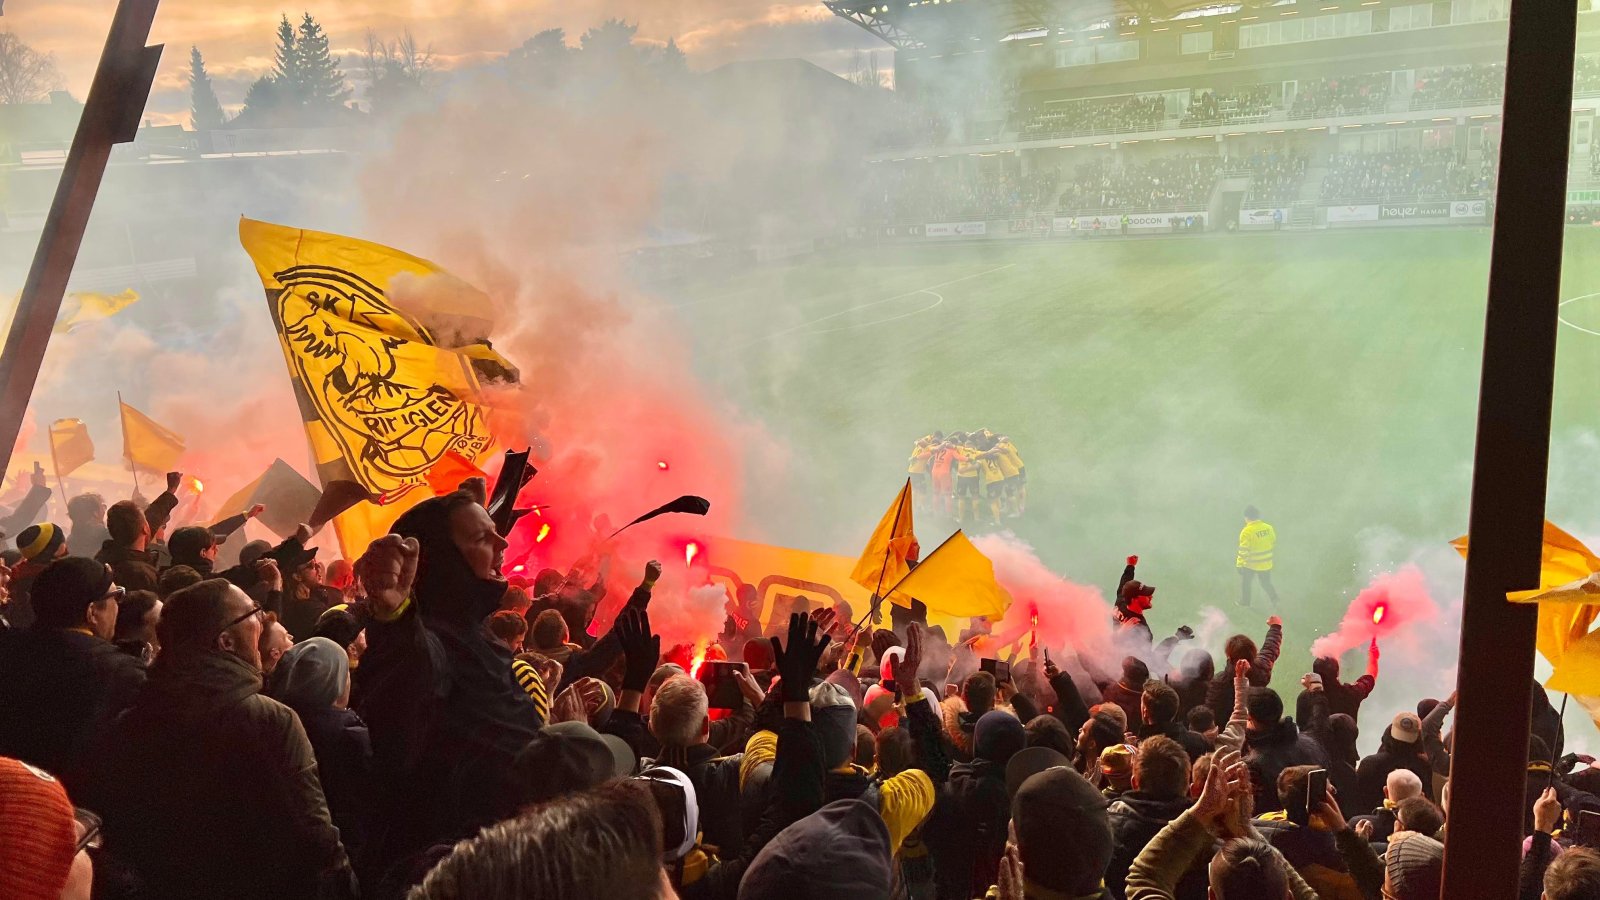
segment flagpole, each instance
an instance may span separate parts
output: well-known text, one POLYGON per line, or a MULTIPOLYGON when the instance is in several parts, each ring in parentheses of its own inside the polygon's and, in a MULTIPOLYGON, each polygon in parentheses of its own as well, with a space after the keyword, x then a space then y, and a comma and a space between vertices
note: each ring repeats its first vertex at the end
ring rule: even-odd
MULTIPOLYGON (((937 553, 941 549, 958 535, 963 533, 959 528, 949 536, 937 547, 919 562, 919 566, 925 564, 933 558, 937 553)), ((901 577, 890 589, 891 594, 895 592, 904 581, 911 577, 912 572, 908 572, 906 575, 901 577)), ((864 615, 862 621, 864 624, 866 618, 864 615)), ((858 630, 861 624, 857 624, 858 630)), ((870 611, 866 615, 870 615, 870 611)))
MULTIPOLYGON (((897 499, 895 516, 886 546, 883 562, 880 566, 880 576, 876 587, 873 592, 869 608, 868 616, 875 614, 882 603, 881 591, 886 573, 887 564, 892 554, 892 544, 905 504, 900 503, 897 499)), ((908 477, 903 493, 908 504, 910 502, 911 482, 908 477)), ((856 625, 855 630, 859 631, 862 625, 856 625)))

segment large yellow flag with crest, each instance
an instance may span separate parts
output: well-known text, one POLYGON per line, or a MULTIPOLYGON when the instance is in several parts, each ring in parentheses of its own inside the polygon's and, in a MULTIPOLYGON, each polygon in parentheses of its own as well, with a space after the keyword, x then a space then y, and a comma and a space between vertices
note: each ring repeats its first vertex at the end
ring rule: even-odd
POLYGON ((474 463, 487 453, 492 440, 480 401, 475 359, 487 342, 458 348, 440 347, 427 327, 393 301, 395 286, 435 282, 446 292, 482 295, 430 262, 378 244, 342 236, 241 219, 240 236, 262 279, 325 492, 337 481, 357 484, 368 498, 333 519, 345 556, 358 557, 404 510, 432 494, 426 476, 449 452, 474 463))

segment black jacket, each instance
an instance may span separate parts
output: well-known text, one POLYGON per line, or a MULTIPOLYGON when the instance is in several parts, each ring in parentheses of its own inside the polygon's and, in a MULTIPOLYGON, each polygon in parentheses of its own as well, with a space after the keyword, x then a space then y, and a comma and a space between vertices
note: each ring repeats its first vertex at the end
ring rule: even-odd
MULTIPOLYGON (((1160 830, 1190 807, 1191 801, 1185 797, 1164 800, 1150 797, 1139 790, 1123 794, 1109 805, 1107 812, 1115 843, 1112 857, 1106 872, 1106 886, 1114 900, 1124 900, 1127 874, 1134 860, 1160 830)), ((1176 900, 1205 900, 1208 888, 1206 862, 1201 860, 1179 882, 1176 900)))
POLYGON ((103 816, 107 850, 135 867, 148 884, 149 896, 180 900, 350 896, 354 888, 349 862, 326 806, 313 750, 298 717, 288 707, 260 693, 260 673, 231 655, 215 651, 191 656, 161 656, 136 704, 119 720, 97 752, 88 790, 73 798, 103 816))
POLYGON ((709 744, 702 743, 692 747, 668 749, 657 759, 642 762, 642 768, 658 765, 673 767, 683 772, 694 786, 703 843, 715 846, 721 858, 737 857, 742 849, 744 823, 741 813, 740 767, 743 755, 722 756, 709 744))
POLYGON ((1138 732, 1141 739, 1155 735, 1161 735, 1172 739, 1182 746, 1192 763, 1204 755, 1213 751, 1213 744, 1203 736, 1191 730, 1181 723, 1173 721, 1161 726, 1143 725, 1138 732))
POLYGON ((0 754, 24 760, 59 776, 75 798, 83 763, 88 761, 93 747, 121 712, 133 704, 146 680, 145 665, 111 643, 85 632, 36 628, 0 633, 0 754))
POLYGON ((344 845, 352 857, 360 852, 364 839, 367 821, 371 814, 372 778, 372 751, 368 728, 358 715, 349 709, 329 707, 321 710, 297 710, 315 755, 320 780, 334 825, 338 828, 344 845))
POLYGON ((1257 813, 1282 809, 1277 788, 1278 778, 1283 769, 1299 765, 1326 766, 1326 758, 1320 746, 1310 736, 1300 733, 1292 718, 1284 717, 1274 726, 1262 732, 1247 732, 1246 744, 1247 750, 1246 759, 1251 775, 1257 813))
POLYGON ((934 861, 939 900, 966 900, 982 896, 989 886, 997 882, 999 857, 1004 853, 1011 808, 1005 785, 1005 766, 983 759, 977 759, 969 763, 960 763, 950 769, 947 783, 939 786, 935 807, 921 830, 934 861))
MULTIPOLYGON (((1423 787, 1423 795, 1433 800, 1431 764, 1425 759, 1415 756, 1403 756, 1381 749, 1376 753, 1362 759, 1357 767, 1357 790, 1356 801, 1359 808, 1374 808, 1382 804, 1387 778, 1390 773, 1399 768, 1409 769, 1417 775, 1423 787)), ((1529 814, 1531 818, 1531 800, 1529 814)))
MULTIPOLYGON (((1219 726, 1224 726, 1232 714, 1234 704, 1233 665, 1225 661, 1207 688, 1206 704, 1210 707, 1219 726)), ((1282 625, 1271 625, 1268 630, 1255 658, 1252 662, 1248 678, 1251 687, 1265 687, 1269 685, 1274 665, 1280 654, 1282 639, 1282 625)))

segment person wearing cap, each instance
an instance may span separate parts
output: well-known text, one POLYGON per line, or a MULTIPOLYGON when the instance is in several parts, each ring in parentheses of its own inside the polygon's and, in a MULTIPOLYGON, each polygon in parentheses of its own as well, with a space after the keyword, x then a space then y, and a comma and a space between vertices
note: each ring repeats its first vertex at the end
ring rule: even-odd
POLYGON ((660 813, 647 785, 633 779, 561 796, 527 814, 496 822, 457 844, 408 895, 414 900, 505 900, 528 897, 580 897, 673 900, 676 896, 662 860, 663 826, 660 813))
POLYGON ((303 524, 297 528, 296 533, 247 563, 243 552, 239 564, 219 572, 214 570, 220 544, 214 529, 201 526, 186 526, 174 530, 167 544, 172 566, 189 566, 204 578, 221 577, 241 587, 268 611, 282 611, 283 575, 295 570, 309 558, 314 558, 316 551, 305 547, 312 535, 310 527, 303 524))
MULTIPOLYGON (((1107 802, 1100 792, 1070 767, 1043 759, 1032 762, 1038 770, 1020 779, 1013 791, 1010 820, 1023 868, 1025 896, 1030 900, 1054 900, 1061 897, 1076 900, 1110 900, 1104 880, 1116 843, 1107 814, 1107 802)), ((1019 754, 1014 762, 1021 762, 1025 754, 1019 754)), ((1026 755, 1044 748, 1030 748, 1026 755)))
POLYGON ((372 751, 369 731, 364 721, 349 707, 351 683, 348 659, 345 649, 326 637, 311 637, 287 649, 267 679, 267 694, 294 710, 304 727, 316 758, 318 774, 332 819, 348 852, 353 856, 360 852, 371 807, 372 775, 372 751))
MULTIPOLYGON (((1157 735, 1145 739, 1140 745, 1134 760, 1131 790, 1115 798, 1106 811, 1114 838, 1115 848, 1106 872, 1106 885, 1112 896, 1120 900, 1125 897, 1127 873, 1133 861, 1155 835, 1191 805, 1188 793, 1191 759, 1180 743, 1170 738, 1157 735)), ((1180 884, 1178 895, 1185 900, 1203 900, 1207 890, 1202 873, 1190 871, 1180 884)))
POLYGON ((1378 751, 1362 759, 1357 767, 1358 800, 1362 808, 1373 808, 1382 804, 1383 792, 1389 773, 1398 768, 1408 769, 1416 774, 1423 787, 1423 795, 1432 800, 1432 768, 1422 741, 1422 720, 1412 711, 1403 711, 1395 716, 1381 737, 1378 751))
POLYGON ((32 585, 40 573, 53 562, 68 555, 66 531, 51 523, 41 523, 25 527, 17 536, 16 545, 22 559, 12 570, 8 585, 10 599, 5 611, 7 620, 13 628, 25 628, 33 624, 34 618, 31 599, 32 585))
MULTIPOLYGON (((137 701, 117 722, 96 752, 84 801, 104 817, 107 850, 136 868, 151 896, 182 900, 216 898, 349 897, 355 888, 350 863, 330 815, 319 777, 315 751, 295 710, 261 692, 259 646, 262 610, 239 588, 222 579, 208 579, 168 598, 159 625, 162 650, 137 701)), ((326 696, 337 676, 322 679, 319 696, 326 696)), ((310 678, 298 664, 290 672, 310 678)))
POLYGON ((1019 719, 1005 710, 989 710, 979 717, 973 728, 973 759, 951 767, 947 784, 941 786, 935 810, 923 832, 933 858, 941 898, 969 898, 981 895, 998 877, 999 858, 1003 854, 1010 809, 1005 780, 1007 763, 1026 746, 1026 735, 1019 719))
POLYGON ((1280 773, 1291 766, 1326 766, 1326 757, 1320 744, 1310 736, 1301 732, 1292 717, 1284 716, 1282 699, 1273 689, 1256 687, 1249 690, 1246 705, 1248 716, 1246 731, 1248 752, 1246 758, 1255 788, 1255 800, 1258 810, 1264 812, 1282 808, 1277 787, 1280 773))
POLYGON ((98 821, 75 809, 63 785, 46 771, 15 759, 0 757, 0 848, 0 896, 12 900, 91 900, 95 866, 86 849, 98 821))
POLYGON ((601 734, 585 722, 571 721, 546 725, 518 754, 513 763, 516 804, 524 810, 572 792, 586 790, 631 774, 638 762, 628 745, 615 735, 601 734))
POLYGON ((1122 709, 1127 724, 1125 730, 1135 730, 1141 721, 1143 689, 1150 678, 1148 665, 1136 656, 1129 655, 1123 658, 1120 679, 1097 684, 1100 688, 1104 702, 1115 704, 1122 709))
POLYGON ((82 557, 63 557, 39 574, 33 586, 35 621, 28 630, 0 633, 0 754, 15 757, 57 774, 76 791, 93 747, 118 715, 134 703, 146 681, 145 665, 112 644, 122 590, 115 582, 107 565, 82 557))

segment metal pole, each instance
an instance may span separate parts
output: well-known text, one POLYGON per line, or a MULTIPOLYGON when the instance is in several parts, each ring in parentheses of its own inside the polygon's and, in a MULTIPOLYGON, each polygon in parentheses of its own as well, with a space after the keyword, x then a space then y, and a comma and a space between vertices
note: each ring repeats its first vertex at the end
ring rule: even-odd
POLYGON ((1557 330, 1577 0, 1511 0, 1500 165, 1495 211, 1469 525, 1471 543, 1466 568, 1450 816, 1466 827, 1449 828, 1442 895, 1453 900, 1499 900, 1517 895, 1537 615, 1536 607, 1507 603, 1506 592, 1538 587, 1557 330))
POLYGON ((120 0, 93 80, 31 268, 0 355, 0 472, 7 468, 81 244, 113 145, 134 140, 162 48, 145 46, 159 0, 120 0))

